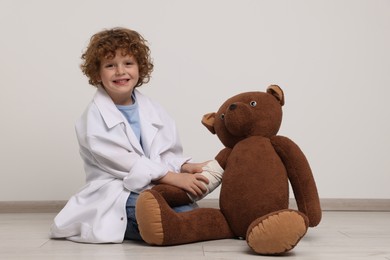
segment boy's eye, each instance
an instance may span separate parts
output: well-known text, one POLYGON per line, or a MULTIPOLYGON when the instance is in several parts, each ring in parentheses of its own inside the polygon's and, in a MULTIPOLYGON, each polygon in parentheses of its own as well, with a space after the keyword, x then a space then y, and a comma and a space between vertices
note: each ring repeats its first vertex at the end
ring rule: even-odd
POLYGON ((113 64, 107 64, 103 67, 108 68, 114 67, 113 66, 113 64))

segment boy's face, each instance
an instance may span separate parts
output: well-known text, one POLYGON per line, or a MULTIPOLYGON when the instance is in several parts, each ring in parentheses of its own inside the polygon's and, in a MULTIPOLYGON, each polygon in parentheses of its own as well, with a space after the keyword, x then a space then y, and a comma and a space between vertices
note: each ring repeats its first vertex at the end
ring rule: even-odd
POLYGON ((129 105, 133 103, 131 96, 132 92, 137 83, 139 79, 139 70, 137 62, 134 56, 128 55, 123 56, 121 50, 117 50, 114 58, 110 59, 104 58, 101 62, 99 74, 101 82, 106 91, 113 100, 115 104, 120 105, 129 105))

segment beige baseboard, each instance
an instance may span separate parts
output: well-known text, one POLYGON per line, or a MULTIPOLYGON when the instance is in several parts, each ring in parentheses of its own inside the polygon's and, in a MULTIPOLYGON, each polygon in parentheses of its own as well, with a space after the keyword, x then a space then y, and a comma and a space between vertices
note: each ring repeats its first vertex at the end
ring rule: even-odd
POLYGON ((67 201, 0 201, 0 213, 54 213, 58 212, 65 206, 66 202, 67 201))
MULTIPOLYGON (((321 206, 324 211, 390 211, 390 199, 321 199, 321 206)), ((67 201, 0 201, 0 213, 57 213, 63 208, 67 201)), ((218 199, 205 199, 197 203, 202 207, 219 208, 218 199)), ((294 199, 290 199, 290 208, 296 208, 296 204, 294 199)))

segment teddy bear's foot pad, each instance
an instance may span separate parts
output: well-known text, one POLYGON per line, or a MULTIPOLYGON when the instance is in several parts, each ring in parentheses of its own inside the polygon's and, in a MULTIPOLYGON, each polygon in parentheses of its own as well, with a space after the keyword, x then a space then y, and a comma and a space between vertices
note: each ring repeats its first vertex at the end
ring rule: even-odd
POLYGON ((136 212, 136 216, 141 235, 144 241, 151 245, 162 245, 164 238, 161 210, 159 204, 154 195, 151 192, 147 191, 140 194, 137 200, 136 212))
POLYGON ((292 210, 284 210, 278 212, 272 213, 258 219, 253 222, 248 229, 247 236, 247 243, 256 253, 266 255, 278 255, 286 252, 294 248, 306 233, 307 229, 307 218, 299 212, 292 210))

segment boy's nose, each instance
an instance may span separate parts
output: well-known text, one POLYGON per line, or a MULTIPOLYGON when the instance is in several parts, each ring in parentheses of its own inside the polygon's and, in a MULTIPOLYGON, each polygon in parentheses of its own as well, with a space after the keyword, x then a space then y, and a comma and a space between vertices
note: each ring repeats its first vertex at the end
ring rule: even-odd
POLYGON ((118 65, 120 66, 117 66, 116 73, 117 75, 121 75, 124 74, 124 70, 122 66, 118 65))

